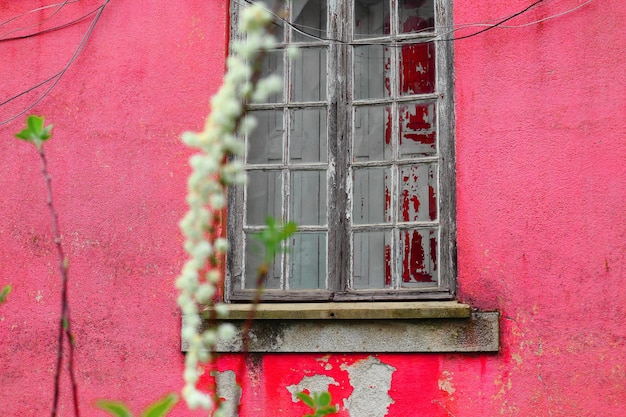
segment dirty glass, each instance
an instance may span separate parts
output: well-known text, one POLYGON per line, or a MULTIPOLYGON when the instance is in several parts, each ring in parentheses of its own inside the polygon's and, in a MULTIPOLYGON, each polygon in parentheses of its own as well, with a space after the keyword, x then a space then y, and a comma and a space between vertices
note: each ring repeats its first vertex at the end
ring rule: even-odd
POLYGON ((383 36, 389 33, 389 20, 390 12, 388 0, 355 0, 354 5, 354 13, 353 30, 355 39, 363 39, 383 36))
POLYGON ((324 225, 327 223, 326 214, 326 171, 314 170, 301 171, 291 171, 291 177, 290 208, 290 220, 295 221, 299 226, 310 225, 324 225))
POLYGON ((401 287, 411 287, 435 283, 437 282, 438 237, 438 233, 437 229, 414 229, 400 231, 399 249, 401 260, 401 287))
POLYGON ((399 83, 401 95, 424 94, 433 93, 435 90, 435 47, 433 42, 427 42, 423 43, 416 43, 399 47, 399 83))
POLYGON ((310 47, 308 48, 301 48, 297 57, 291 60, 292 66, 292 75, 291 96, 293 101, 297 102, 318 101, 326 99, 326 79, 327 75, 326 58, 326 47, 310 47))
POLYGON ((385 98, 390 96, 390 88, 389 71, 391 59, 391 52, 388 47, 381 45, 365 45, 354 47, 354 77, 353 82, 354 98, 358 99, 385 98))
POLYGON ((388 168, 364 168, 354 169, 353 188, 353 209, 352 218, 354 224, 361 224, 382 223, 391 221, 391 214, 390 205, 391 197, 390 193, 391 189, 391 170, 388 168))
POLYGON ((282 189, 281 172, 276 170, 271 171, 249 171, 247 187, 246 225, 259 226, 265 225, 265 220, 268 215, 277 218, 281 218, 281 199, 282 189))
POLYGON ((290 111, 289 159, 291 163, 302 163, 327 162, 327 120, 326 107, 320 108, 297 109, 290 111))
POLYGON ((398 31, 400 33, 415 33, 434 32, 434 4, 433 0, 398 0, 398 16, 399 20, 398 31))
POLYGON ((425 164, 406 166, 401 167, 399 180, 400 188, 398 206, 398 217, 399 221, 407 222, 420 221, 433 221, 437 220, 437 164, 425 164))
POLYGON ((283 110, 259 110, 257 111, 249 111, 248 114, 256 119, 257 123, 257 127, 248 135, 248 144, 246 152, 246 162, 249 164, 262 164, 279 163, 282 161, 283 149, 283 110))
POLYGON ((391 287, 391 245, 392 235, 390 231, 368 231, 366 232, 355 232, 353 236, 353 289, 376 289, 391 287))
POLYGON ((408 158, 434 155, 437 151, 437 147, 436 102, 432 102, 404 104, 399 107, 399 150, 400 158, 408 158))
POLYGON ((294 0, 292 3, 291 13, 292 29, 291 27, 292 37, 292 41, 297 42, 312 42, 327 38, 326 24, 327 16, 327 7, 326 0, 294 0))
MULTIPOLYGON (((259 275, 259 267, 265 262, 265 250, 262 244, 254 237, 254 233, 246 233, 245 269, 245 288, 256 288, 259 275)), ((269 265, 269 270, 263 282, 265 289, 281 289, 281 256, 279 255, 273 258, 269 265)))
POLYGON ((326 232, 304 232, 296 234, 290 238, 288 255, 289 261, 289 289, 321 289, 326 288, 326 232))

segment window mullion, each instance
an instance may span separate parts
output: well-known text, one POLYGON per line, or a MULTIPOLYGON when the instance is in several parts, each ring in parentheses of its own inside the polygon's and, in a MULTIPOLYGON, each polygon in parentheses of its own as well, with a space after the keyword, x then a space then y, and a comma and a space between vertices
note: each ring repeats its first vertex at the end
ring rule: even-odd
MULTIPOLYGON (((348 94, 348 46, 340 42, 331 42, 328 47, 328 66, 329 70, 328 89, 328 103, 329 161, 328 176, 329 202, 334 201, 332 208, 328 213, 328 262, 329 290, 336 292, 347 289, 348 269, 348 251, 349 245, 348 236, 347 191, 346 186, 348 166, 350 160, 349 133, 349 122, 348 117, 350 110, 348 94)), ((329 13, 328 26, 329 38, 347 41, 348 37, 346 30, 350 21, 349 16, 350 2, 339 0, 329 0, 329 13)))

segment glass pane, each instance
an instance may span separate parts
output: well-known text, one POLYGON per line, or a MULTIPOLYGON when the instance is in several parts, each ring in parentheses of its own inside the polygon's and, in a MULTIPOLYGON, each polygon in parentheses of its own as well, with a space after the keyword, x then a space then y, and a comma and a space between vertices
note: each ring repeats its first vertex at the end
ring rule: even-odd
POLYGON ((327 158, 327 117, 325 108, 316 108, 312 109, 301 109, 290 111, 291 123, 289 140, 290 152, 290 161, 293 163, 326 162, 327 158))
POLYGON ((293 171, 291 175, 291 191, 290 196, 291 200, 290 215, 290 219, 294 221, 299 225, 322 225, 326 224, 326 171, 293 171))
POLYGON ((248 164, 258 164, 281 163, 283 154, 283 114, 282 110, 261 110, 259 111, 251 111, 247 114, 256 118, 257 122, 257 126, 248 136, 247 156, 246 160, 248 164))
POLYGON ((401 231, 400 235, 399 249, 402 262, 401 268, 402 272, 402 287, 407 287, 423 285, 426 283, 437 283, 437 277, 438 234, 436 229, 417 229, 401 231))
POLYGON ((355 232, 353 236, 353 252, 354 256, 353 275, 353 289, 373 289, 388 288, 392 286, 391 255, 391 232, 387 231, 376 231, 374 232, 355 232))
MULTIPOLYGON (((285 14, 285 2, 282 0, 265 0, 260 4, 265 6, 273 15, 284 16, 285 14), (280 9, 277 9, 277 4, 280 4, 280 9)), ((272 18, 272 25, 271 29, 273 33, 273 35, 277 38, 279 42, 282 42, 284 38, 284 22, 277 17, 272 18)), ((249 5, 244 3, 245 5, 242 7, 246 7, 249 5)))
POLYGON ((398 212, 398 219, 405 222, 412 221, 435 221, 437 218, 437 164, 425 164, 419 165, 402 167, 400 171, 400 192, 398 212))
MULTIPOLYGON (((254 237, 254 233, 246 233, 246 239, 245 272, 244 282, 245 288, 252 289, 256 289, 259 278, 259 267, 263 264, 265 256, 265 250, 261 242, 254 237)), ((269 271, 263 282, 266 289, 281 289, 281 270, 280 266, 281 262, 281 255, 279 254, 274 258, 269 266, 269 271)))
POLYGON ((389 0, 355 0, 354 7, 354 39, 360 39, 385 35, 390 33, 389 26, 389 0))
POLYGON ((312 42, 320 40, 327 37, 326 26, 327 9, 326 0, 294 0, 292 6, 292 20, 293 24, 292 31, 292 40, 295 42, 312 42))
POLYGON ((436 102, 422 103, 408 104, 399 106, 399 113, 400 137, 399 152, 400 158, 407 158, 431 155, 437 153, 436 136, 436 102))
POLYGON ((399 64, 400 82, 400 94, 403 95, 434 93, 435 89, 435 47, 433 42, 427 43, 418 43, 411 45, 405 45, 400 48, 399 64))
POLYGON ((353 155, 354 161, 371 161, 390 160, 392 147, 391 149, 392 126, 391 119, 392 115, 390 106, 360 106, 355 108, 353 155))
MULTIPOLYGON (((272 52, 267 52, 263 60, 261 71, 261 77, 266 77, 273 74, 279 75, 282 79, 284 75, 283 59, 284 53, 283 51, 270 51, 272 52)), ((272 94, 266 100, 266 102, 271 103, 277 103, 283 101, 283 91, 272 94)))
POLYGON ((265 225, 265 219, 269 216, 280 219, 281 217, 281 196, 282 184, 280 171, 248 171, 247 195, 246 208, 246 225, 265 225))
POLYGON ((369 45, 353 47, 354 55, 354 85, 353 87, 355 99, 379 98, 385 98, 390 96, 390 86, 389 73, 391 62, 391 52, 388 47, 380 45, 369 45))
POLYGON ((326 78, 327 74, 326 59, 326 48, 300 48, 298 56, 292 60, 292 96, 294 102, 321 101, 326 99, 326 78))
POLYGON ((364 168, 364 169, 354 169, 353 200, 353 207, 352 220, 354 224, 361 224, 382 223, 391 221, 391 212, 390 208, 391 196, 390 192, 391 188, 391 173, 389 168, 364 168))
POLYGON ((320 233, 298 233, 290 238, 289 267, 289 289, 322 289, 326 288, 326 232, 320 233))
POLYGON ((399 0, 398 4, 399 8, 398 12, 399 18, 399 22, 398 29, 400 33, 434 32, 434 7, 433 0, 399 0))

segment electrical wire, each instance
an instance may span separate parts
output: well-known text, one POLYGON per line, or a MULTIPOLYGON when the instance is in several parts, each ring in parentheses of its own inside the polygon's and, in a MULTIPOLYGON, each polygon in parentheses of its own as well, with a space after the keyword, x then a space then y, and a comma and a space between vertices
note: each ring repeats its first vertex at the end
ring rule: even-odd
MULTIPOLYGON (((385 39, 379 41, 361 42, 351 42, 338 39, 319 36, 307 32, 302 28, 308 28, 323 33, 322 29, 309 27, 304 25, 298 25, 293 23, 273 12, 268 10, 278 22, 275 21, 274 24, 281 27, 288 26, 298 33, 317 41, 335 43, 353 46, 370 46, 381 45, 387 47, 401 47, 409 45, 438 41, 456 41, 473 37, 495 28, 520 28, 533 25, 571 13, 589 4, 593 0, 588 0, 581 4, 575 7, 556 14, 538 20, 518 25, 504 25, 504 23, 524 14, 543 3, 546 4, 555 0, 538 0, 525 8, 509 16, 492 20, 494 23, 485 22, 465 24, 454 27, 442 27, 450 29, 446 32, 438 34, 434 33, 436 27, 427 27, 410 33, 410 35, 418 35, 433 32, 432 37, 416 39, 403 39, 392 43, 385 39), (471 28, 472 27, 485 27, 485 28, 471 34, 450 38, 445 37, 463 29, 471 28)), ((257 3, 251 0, 236 0, 240 5, 245 6, 252 5, 257 3)))
POLYGON ((18 98, 52 81, 52 84, 32 103, 24 109, 10 118, 0 121, 0 126, 8 123, 23 115, 34 107, 45 98, 58 83, 66 72, 84 49, 94 30, 105 8, 111 0, 105 0, 98 8, 84 16, 83 19, 95 12, 96 13, 90 24, 81 39, 73 54, 67 64, 58 72, 45 80, 30 88, 0 103, 0 107, 1 107, 18 98))
POLYGON ((17 40, 24 39, 52 32, 66 28, 74 25, 86 19, 93 14, 97 12, 102 7, 100 6, 97 7, 86 14, 76 19, 58 26, 42 30, 34 33, 7 38, 1 38, 0 42, 4 42, 17 40))
POLYGON ((49 8, 58 7, 51 15, 46 17, 40 21, 35 24, 15 29, 2 34, 0 34, 0 38, 3 38, 8 35, 15 32, 24 30, 33 27, 37 26, 49 20, 59 13, 64 6, 68 4, 77 2, 80 0, 66 0, 63 2, 50 5, 43 6, 29 11, 22 14, 9 19, 4 22, 0 23, 0 27, 1 27, 15 20, 25 16, 29 14, 44 10, 49 8))
POLYGON ((473 37, 486 32, 495 28, 512 19, 525 13, 530 10, 544 1, 545 0, 538 0, 533 3, 527 7, 516 13, 492 25, 471 34, 463 36, 443 39, 445 41, 456 41, 473 37))

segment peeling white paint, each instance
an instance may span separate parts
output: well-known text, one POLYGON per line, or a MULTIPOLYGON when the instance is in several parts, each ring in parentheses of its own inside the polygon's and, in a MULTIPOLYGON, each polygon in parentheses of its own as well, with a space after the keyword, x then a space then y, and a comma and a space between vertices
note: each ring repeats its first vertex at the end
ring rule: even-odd
POLYGON ((214 371, 210 373, 215 377, 217 386, 217 395, 224 400, 222 408, 224 417, 237 417, 237 410, 241 397, 241 387, 237 384, 235 371, 226 370, 228 371, 220 372, 214 371))
POLYGON ((453 373, 449 371, 443 371, 441 377, 438 381, 438 388, 446 393, 451 396, 456 390, 453 385, 452 383, 453 377, 453 373))
POLYGON ((348 372, 353 391, 352 395, 344 401, 344 408, 349 411, 350 417, 383 417, 387 415, 389 406, 395 402, 388 394, 390 390, 393 372, 397 369, 382 362, 376 358, 371 356, 364 360, 358 361, 349 366, 341 365, 341 369, 348 372))
POLYGON ((295 394, 306 390, 310 393, 318 392, 324 392, 328 391, 330 385, 334 385, 338 386, 340 384, 331 377, 324 375, 315 375, 311 376, 307 376, 303 377, 301 381, 297 384, 289 386, 285 388, 292 394, 292 401, 295 403, 299 401, 295 395, 295 394))

